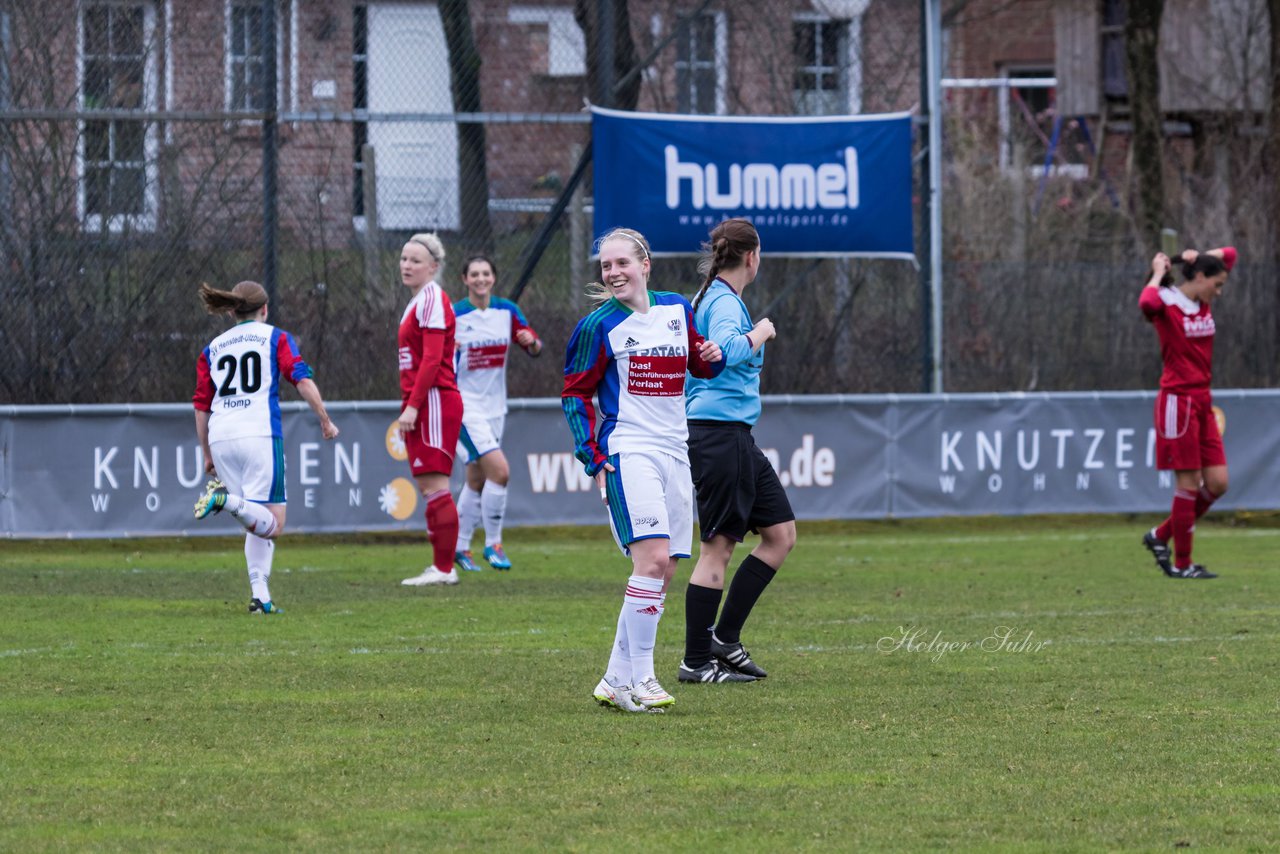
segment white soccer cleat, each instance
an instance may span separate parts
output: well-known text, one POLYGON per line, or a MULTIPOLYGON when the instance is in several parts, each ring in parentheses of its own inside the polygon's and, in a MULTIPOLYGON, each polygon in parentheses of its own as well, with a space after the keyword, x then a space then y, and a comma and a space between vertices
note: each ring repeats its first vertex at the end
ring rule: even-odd
POLYGON ((401 586, 455 585, 458 583, 458 574, 455 570, 447 573, 441 571, 433 565, 426 568, 421 574, 402 580, 401 586))
POLYGON ((675 704, 675 698, 662 687, 654 676, 637 683, 632 692, 632 700, 650 711, 660 711, 675 704))
POLYGON ((606 678, 602 678, 593 692, 593 698, 602 706, 609 707, 626 712, 643 712, 647 711, 645 707, 635 702, 632 698, 632 688, 628 685, 614 685, 606 678))

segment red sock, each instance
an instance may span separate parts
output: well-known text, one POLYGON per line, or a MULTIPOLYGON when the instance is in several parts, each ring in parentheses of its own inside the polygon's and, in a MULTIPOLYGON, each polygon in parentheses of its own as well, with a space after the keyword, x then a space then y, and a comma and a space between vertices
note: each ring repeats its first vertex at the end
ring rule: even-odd
POLYGON ((1175 568, 1184 569, 1191 565, 1192 544, 1196 517, 1196 507, 1197 497, 1195 493, 1178 489, 1174 494, 1171 516, 1171 523, 1175 557, 1175 568))
POLYGON ((1173 517, 1169 516, 1162 523, 1155 528, 1155 536, 1162 542, 1168 543, 1172 536, 1173 517))
POLYGON ((1206 487, 1202 486, 1197 494, 1195 508, 1195 515, 1197 519, 1203 516, 1217 499, 1219 496, 1212 494, 1206 487))
POLYGON ((456 506, 448 490, 441 490, 426 496, 425 516, 428 538, 433 548, 433 565, 441 572, 448 573, 453 571, 453 562, 458 538, 459 522, 456 506))

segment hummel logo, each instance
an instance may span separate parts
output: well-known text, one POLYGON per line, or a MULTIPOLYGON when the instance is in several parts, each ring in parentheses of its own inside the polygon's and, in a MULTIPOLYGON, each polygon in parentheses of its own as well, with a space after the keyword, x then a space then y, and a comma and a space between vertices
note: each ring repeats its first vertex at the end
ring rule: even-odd
POLYGON ((639 346, 639 342, 632 337, 628 336, 623 344, 624 348, 634 348, 639 346))
POLYGON ((642 609, 637 609, 635 613, 647 615, 658 615, 660 612, 656 605, 650 605, 642 609))

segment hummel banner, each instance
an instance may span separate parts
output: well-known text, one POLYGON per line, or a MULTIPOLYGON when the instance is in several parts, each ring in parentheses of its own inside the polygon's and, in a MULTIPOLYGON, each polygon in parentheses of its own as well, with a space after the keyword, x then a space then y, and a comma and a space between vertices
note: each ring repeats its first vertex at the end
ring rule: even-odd
POLYGON ((766 254, 913 258, 911 127, 908 113, 833 117, 721 117, 622 112, 593 107, 594 227, 597 238, 614 227, 634 227, 646 236, 656 254, 694 254, 714 224, 731 217, 746 217, 756 225, 766 254))

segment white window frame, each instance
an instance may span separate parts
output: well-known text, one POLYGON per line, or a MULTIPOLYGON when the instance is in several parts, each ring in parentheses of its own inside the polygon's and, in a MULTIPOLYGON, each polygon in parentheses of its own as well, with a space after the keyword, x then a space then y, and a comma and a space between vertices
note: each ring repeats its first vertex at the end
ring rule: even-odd
MULTIPOLYGON (((1009 172, 1013 169, 1012 149, 1013 145, 1013 127, 1022 118, 1014 114, 1011 89, 1022 88, 1013 83, 1017 78, 1012 75, 1033 72, 1035 78, 1055 78, 1055 70, 1052 63, 1013 63, 999 66, 999 79, 1008 79, 1010 84, 998 86, 999 162, 1002 171, 1009 172)), ((1087 177, 1087 166, 1084 176, 1078 176, 1078 164, 1054 165, 1050 167, 1051 174, 1059 174, 1070 177, 1087 177)), ((1043 162, 1025 164, 1026 172, 1033 179, 1042 176, 1045 170, 1043 162)))
MULTIPOLYGON (((87 213, 85 130, 85 120, 78 121, 76 156, 77 172, 77 211, 84 230, 90 232, 154 231, 157 227, 159 134, 155 123, 142 120, 144 126, 143 143, 143 212, 138 214, 91 214, 87 213)), ((143 43, 146 50, 143 71, 142 112, 158 110, 158 67, 156 31, 156 6, 154 0, 94 0, 78 4, 76 19, 77 35, 76 84, 82 99, 85 85, 85 51, 84 14, 87 9, 109 6, 124 8, 141 8, 143 12, 143 43)))
POLYGON ((573 15, 573 9, 569 7, 514 5, 508 9, 508 23, 523 25, 545 25, 548 30, 548 76, 557 77, 586 76, 586 49, 585 38, 573 15))
MULTIPOLYGON (((727 14, 721 10, 703 11, 698 17, 713 19, 713 27, 712 62, 715 76, 714 115, 724 115, 727 111, 728 54, 729 47, 727 14)), ((694 60, 687 79, 691 87, 696 85, 696 70, 701 67, 707 67, 707 62, 694 60)), ((679 59, 679 50, 677 50, 677 58, 673 64, 678 82, 680 70, 691 65, 679 59)), ((692 16, 680 16, 677 20, 676 26, 695 23, 692 16)), ((694 92, 690 92, 690 105, 696 105, 697 99, 694 92)), ((691 26, 686 36, 692 40, 695 31, 691 26)), ((690 44, 690 57, 697 54, 690 44)), ((677 91, 677 104, 682 93, 677 91)))
MULTIPOLYGON (((846 109, 848 114, 859 114, 862 109, 862 70, 860 49, 862 14, 868 4, 864 3, 848 4, 848 17, 836 17, 819 13, 799 13, 792 16, 792 23, 817 25, 830 24, 842 24, 847 29, 843 55, 844 63, 843 69, 833 66, 802 66, 801 69, 812 68, 836 68, 841 72, 841 85, 844 92, 844 99, 839 105, 846 109)), ((800 90, 793 89, 792 94, 794 101, 800 90)))
MULTIPOLYGON (((232 25, 232 12, 234 7, 261 6, 253 0, 224 0, 223 46, 224 50, 224 104, 227 112, 259 112, 260 108, 248 108, 232 103, 233 90, 232 25)), ((288 38, 292 44, 291 33, 286 32, 284 3, 276 6, 276 47, 277 79, 276 84, 277 106, 283 105, 285 96, 284 77, 279 71, 285 67, 285 43, 288 38)), ((291 81, 293 72, 290 68, 291 81)))

